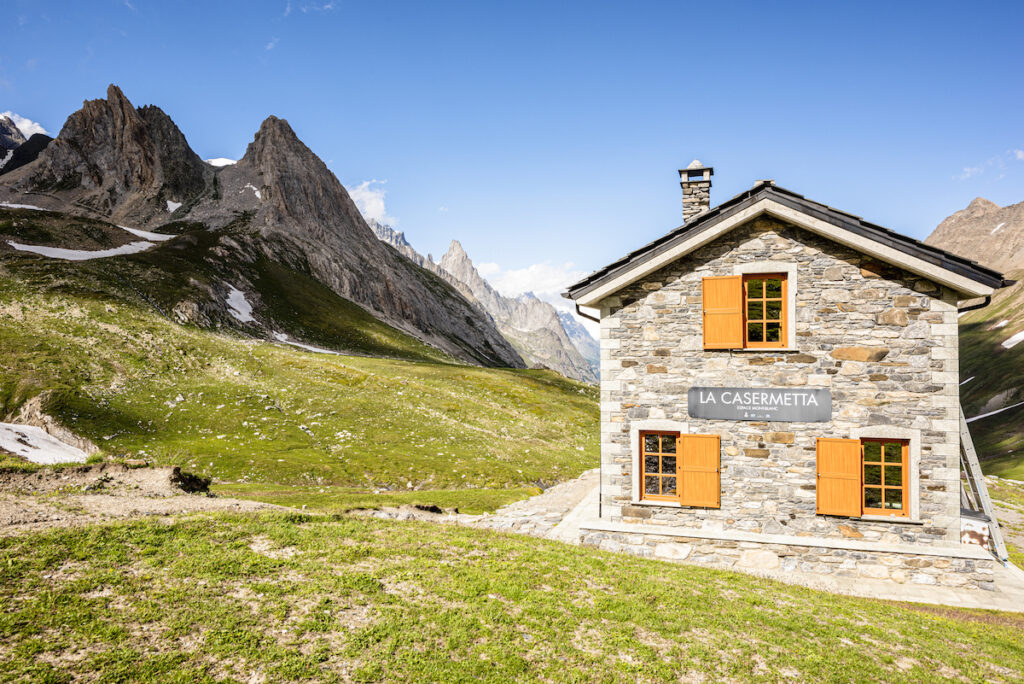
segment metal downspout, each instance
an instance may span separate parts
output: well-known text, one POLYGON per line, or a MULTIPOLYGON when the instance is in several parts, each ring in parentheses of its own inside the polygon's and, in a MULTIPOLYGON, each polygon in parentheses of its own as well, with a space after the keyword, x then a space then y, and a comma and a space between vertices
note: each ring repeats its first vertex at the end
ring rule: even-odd
MULTIPOLYGON (((599 454, 599 498, 598 515, 599 519, 603 517, 603 456, 599 454)), ((582 317, 600 324, 600 319, 585 313, 581 309, 579 304, 575 302, 575 309, 577 314, 582 317)))

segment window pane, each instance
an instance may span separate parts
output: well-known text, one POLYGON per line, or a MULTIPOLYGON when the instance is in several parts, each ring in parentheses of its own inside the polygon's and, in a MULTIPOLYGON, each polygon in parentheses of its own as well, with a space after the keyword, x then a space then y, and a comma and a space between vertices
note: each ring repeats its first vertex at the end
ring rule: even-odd
POLYGON ((782 283, 781 279, 767 279, 765 287, 765 296, 773 298, 781 298, 782 294, 782 283))
POLYGON ((877 488, 866 488, 864 491, 864 506, 867 508, 882 508, 882 490, 877 488))
POLYGON ((644 459, 644 468, 646 473, 659 473, 659 457, 656 455, 647 455, 644 459))
POLYGON ((659 450, 658 446, 659 444, 659 435, 646 435, 644 438, 644 450, 648 452, 652 452, 657 453, 659 450))
POLYGON ((881 466, 873 465, 864 465, 864 483, 867 485, 881 485, 881 466))
POLYGON ((662 453, 676 453, 676 435, 663 435, 661 439, 662 453))
POLYGON ((645 479, 645 494, 652 494, 656 495, 659 494, 659 478, 656 476, 646 476, 645 479))
POLYGON ((755 298, 763 297, 763 281, 759 279, 752 279, 747 281, 747 289, 748 297, 755 298))
POLYGON ((885 508, 887 509, 902 510, 903 506, 903 493, 901 489, 887 489, 885 491, 885 508))
POLYGON ((747 305, 747 319, 756 321, 764 319, 764 306, 762 301, 750 301, 747 305))
POLYGON ((885 461, 890 462, 895 462, 897 463, 902 462, 902 445, 898 443, 887 443, 884 445, 885 461))
POLYGON ((662 474, 675 474, 676 470, 676 456, 663 456, 661 462, 662 474))
POLYGON ((668 495, 672 495, 676 494, 676 477, 663 477, 662 480, 662 494, 668 495))
POLYGON ((777 323, 767 323, 765 327, 765 341, 772 342, 777 342, 780 340, 781 330, 781 324, 776 322, 777 323))
POLYGON ((902 466, 886 466, 884 470, 885 485, 890 486, 902 486, 902 466))
POLYGON ((881 461, 881 443, 877 442, 864 442, 864 461, 870 461, 877 462, 881 461))
POLYGON ((781 300, 779 301, 773 301, 769 300, 766 304, 766 320, 781 320, 782 304, 781 300))
POLYGON ((764 341, 764 323, 748 323, 747 330, 747 340, 754 342, 760 342, 764 341))

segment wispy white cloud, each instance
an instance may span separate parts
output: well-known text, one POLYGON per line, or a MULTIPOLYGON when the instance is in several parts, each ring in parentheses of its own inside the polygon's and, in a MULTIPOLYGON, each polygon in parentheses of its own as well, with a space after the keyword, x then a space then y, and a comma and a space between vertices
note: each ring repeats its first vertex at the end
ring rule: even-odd
POLYGON ((398 225, 398 219, 387 213, 385 201, 387 192, 382 186, 388 181, 373 179, 362 183, 355 187, 347 188, 349 194, 366 220, 374 220, 380 223, 392 226, 398 225))
POLYGON ((572 262, 556 263, 547 261, 516 269, 502 269, 498 264, 490 262, 481 263, 477 267, 483 276, 487 278, 498 291, 507 296, 517 296, 530 291, 540 299, 549 302, 557 308, 565 310, 572 308, 570 302, 560 296, 566 287, 585 276, 586 272, 575 267, 572 262))
POLYGON ((284 16, 286 17, 290 15, 292 10, 292 5, 290 1, 286 2, 285 9, 283 15, 284 16))
POLYGON ((990 170, 994 170, 999 172, 997 180, 1005 177, 1005 170, 1009 161, 1024 161, 1024 149, 1010 149, 1003 153, 996 155, 977 165, 973 166, 964 167, 959 175, 954 176, 954 179, 963 181, 983 174, 990 170))
POLYGON ((596 338, 599 333, 599 326, 593 322, 578 316, 572 302, 562 297, 561 293, 570 285, 587 275, 587 271, 578 269, 573 262, 555 263, 547 261, 516 269, 502 269, 499 264, 492 262, 482 262, 475 265, 479 273, 504 296, 514 297, 527 293, 533 293, 537 298, 550 304, 557 310, 570 313, 596 338))
POLYGON ((274 49, 281 40, 277 37, 273 37, 265 46, 265 50, 269 51, 274 49))
POLYGON ((439 207, 438 206, 438 211, 442 213, 446 213, 450 210, 447 206, 443 205, 439 207))
POLYGON ((7 116, 12 120, 24 136, 27 138, 34 134, 38 133, 47 134, 47 130, 40 124, 9 110, 8 111, 0 112, 0 116, 7 116))
POLYGON ((300 7, 302 13, 317 12, 323 12, 332 11, 336 5, 334 0, 329 0, 328 2, 318 3, 305 3, 300 7))
POLYGON ((123 5, 132 11, 136 11, 136 9, 134 5, 129 1, 131 0, 123 0, 123 5))

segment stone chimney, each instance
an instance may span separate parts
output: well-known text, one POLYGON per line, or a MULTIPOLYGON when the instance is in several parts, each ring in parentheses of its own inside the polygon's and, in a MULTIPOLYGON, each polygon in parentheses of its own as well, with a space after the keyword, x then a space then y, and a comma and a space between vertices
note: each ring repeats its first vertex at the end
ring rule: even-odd
POLYGON ((684 224, 699 215, 709 210, 710 206, 710 198, 711 178, 713 171, 713 167, 704 167, 700 161, 695 159, 686 168, 679 171, 680 177, 680 184, 683 191, 682 206, 684 224))

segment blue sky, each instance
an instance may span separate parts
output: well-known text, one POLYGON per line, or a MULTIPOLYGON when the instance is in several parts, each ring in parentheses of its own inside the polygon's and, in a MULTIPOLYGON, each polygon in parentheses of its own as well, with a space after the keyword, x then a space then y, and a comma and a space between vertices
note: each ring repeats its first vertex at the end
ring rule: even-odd
POLYGON ((7 0, 0 58, 0 111, 11 110, 57 132, 68 114, 116 82, 136 105, 157 104, 173 117, 200 156, 239 158, 266 115, 283 116, 349 188, 360 188, 368 209, 391 217, 418 250, 439 256, 456 237, 489 276, 509 291, 531 288, 552 293, 570 277, 598 268, 681 223, 677 170, 696 157, 716 168, 712 198, 718 204, 762 178, 921 239, 943 218, 981 195, 1002 205, 1024 200, 1024 3, 854 2, 767 3, 335 2, 163 2, 111 0, 60 3, 7 0))

